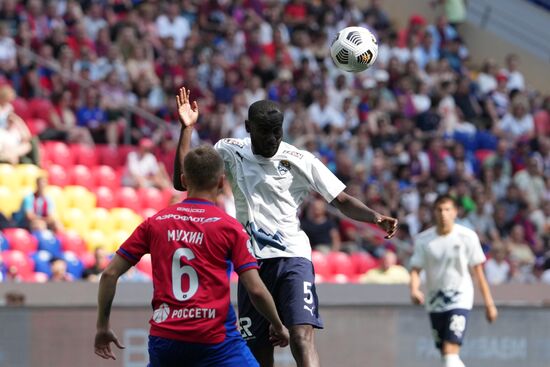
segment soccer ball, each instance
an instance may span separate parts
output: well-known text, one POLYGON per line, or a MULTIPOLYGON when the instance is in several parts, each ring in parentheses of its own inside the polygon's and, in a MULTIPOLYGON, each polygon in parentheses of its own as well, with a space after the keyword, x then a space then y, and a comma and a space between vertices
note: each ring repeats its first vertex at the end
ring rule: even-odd
POLYGON ((347 27, 338 32, 333 41, 330 48, 331 57, 336 66, 341 69, 348 72, 361 72, 373 65, 377 57, 378 51, 378 44, 376 38, 368 29, 361 27, 347 27))

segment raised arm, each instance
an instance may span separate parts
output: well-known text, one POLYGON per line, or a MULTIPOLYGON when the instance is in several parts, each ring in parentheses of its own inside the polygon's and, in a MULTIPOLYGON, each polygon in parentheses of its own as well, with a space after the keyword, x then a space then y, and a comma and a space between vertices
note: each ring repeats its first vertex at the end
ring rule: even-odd
POLYGON ((98 307, 97 322, 96 326, 97 330, 94 343, 95 353, 99 356, 105 359, 116 359, 111 349, 110 344, 112 342, 119 348, 124 348, 117 338, 110 326, 110 318, 111 306, 115 295, 118 278, 128 270, 132 266, 129 262, 120 256, 115 254, 114 258, 103 272, 100 279, 98 294, 98 307))
POLYGON ((178 143, 174 165, 173 185, 176 190, 182 191, 186 190, 181 181, 181 176, 183 169, 183 162, 186 155, 190 149, 193 127, 198 120, 199 112, 197 101, 189 102, 190 91, 181 86, 178 94, 176 96, 176 100, 179 120, 182 126, 178 143))
POLYGON ((394 218, 382 215, 373 210, 357 199, 342 191, 331 203, 333 205, 348 217, 356 220, 375 224, 386 232, 386 239, 393 237, 397 230, 398 220, 394 218))

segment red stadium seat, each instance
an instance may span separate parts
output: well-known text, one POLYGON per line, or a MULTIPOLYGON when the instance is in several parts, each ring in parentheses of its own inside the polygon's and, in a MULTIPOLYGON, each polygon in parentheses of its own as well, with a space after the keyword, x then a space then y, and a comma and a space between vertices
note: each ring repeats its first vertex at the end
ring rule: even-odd
POLYGON ((64 167, 56 164, 52 164, 47 168, 48 174, 48 184, 52 185, 64 187, 70 184, 70 179, 64 167))
POLYGON ((107 187, 112 190, 114 190, 120 187, 120 181, 114 169, 107 165, 101 165, 92 168, 92 172, 94 177, 96 186, 103 186, 107 187))
POLYGON ((369 254, 365 252, 354 252, 350 257, 356 274, 364 274, 369 270, 375 268, 379 265, 377 260, 369 254))
POLYGON ((4 234, 10 245, 10 249, 14 250, 18 250, 26 254, 29 254, 38 250, 38 240, 33 236, 26 230, 21 228, 8 228, 4 230, 4 234))
POLYGON ((168 202, 166 201, 164 196, 161 191, 155 188, 140 188, 137 192, 140 202, 142 208, 152 208, 157 210, 157 211, 167 206, 168 202))
POLYGON ((354 269, 353 264, 350 258, 346 253, 342 252, 332 252, 327 255, 328 264, 331 270, 332 274, 336 275, 337 274, 341 274, 349 276, 354 274, 354 269))
POLYGON ((90 168, 99 164, 99 159, 97 150, 93 147, 87 145, 81 144, 75 144, 70 146, 70 149, 73 154, 75 158, 76 163, 86 166, 90 168))
POLYGON ((26 121, 27 119, 32 118, 32 116, 31 111, 29 107, 29 103, 24 99, 20 98, 17 98, 11 102, 14 109, 14 112, 24 120, 26 121))
POLYGON ((120 165, 120 160, 118 156, 118 152, 116 148, 106 145, 97 145, 96 148, 98 150, 99 158, 99 162, 101 165, 105 165, 109 166, 113 168, 118 168, 120 165))
POLYGON ((91 190, 95 187, 94 177, 87 166, 82 165, 78 164, 69 168, 70 183, 73 185, 83 186, 91 190))
POLYGON ((122 166, 126 165, 127 159, 128 154, 133 151, 136 151, 136 147, 131 145, 122 145, 118 147, 118 155, 120 159, 120 165, 122 166))
POLYGON ((29 101, 29 107, 32 117, 42 119, 46 121, 50 121, 50 114, 53 107, 51 102, 47 99, 38 98, 34 98, 29 101))
POLYGON ((158 212, 158 210, 151 208, 144 208, 146 209, 142 209, 139 213, 142 217, 142 218, 146 219, 154 215, 158 212))
POLYGON ((28 274, 27 274, 23 277, 23 281, 25 282, 40 283, 46 283, 49 279, 49 278, 48 274, 41 272, 33 272, 28 274))
POLYGON ((39 134, 45 130, 48 126, 48 124, 45 120, 37 118, 29 118, 25 120, 25 122, 30 131, 33 136, 35 136, 39 134))
POLYGON ((69 251, 74 253, 79 256, 86 252, 86 246, 82 238, 74 231, 68 231, 58 234, 61 244, 62 251, 65 252, 69 251))
POLYGON ((341 274, 335 274, 332 276, 326 279, 325 282, 330 283, 341 284, 345 284, 350 282, 350 279, 348 275, 339 273, 341 274))
POLYGON ((329 276, 331 274, 331 270, 328 263, 325 255, 321 252, 313 250, 312 253, 312 261, 314 268, 316 276, 319 275, 323 277, 329 276))
POLYGON ((98 186, 94 191, 97 201, 95 206, 102 208, 110 209, 117 206, 117 202, 114 195, 112 190, 108 187, 102 186, 98 186))
POLYGON ((61 142, 46 142, 45 147, 49 158, 52 163, 60 165, 66 168, 74 164, 74 158, 69 148, 65 143, 61 142))
POLYGON ((34 261, 26 254, 21 251, 17 250, 10 250, 2 252, 2 257, 5 267, 9 273, 13 274, 17 274, 23 277, 23 278, 34 272, 34 261), (15 271, 10 270, 14 266, 15 271))
POLYGON ((137 212, 139 212, 141 208, 136 190, 131 187, 120 187, 116 192, 116 198, 117 206, 131 209, 137 212))
POLYGON ((152 267, 151 258, 150 254, 145 254, 136 265, 137 269, 151 277, 152 277, 152 267))
POLYGON ((94 253, 87 251, 86 251, 79 255, 79 258, 82 262, 84 266, 84 268, 88 268, 92 267, 95 263, 96 262, 94 253))

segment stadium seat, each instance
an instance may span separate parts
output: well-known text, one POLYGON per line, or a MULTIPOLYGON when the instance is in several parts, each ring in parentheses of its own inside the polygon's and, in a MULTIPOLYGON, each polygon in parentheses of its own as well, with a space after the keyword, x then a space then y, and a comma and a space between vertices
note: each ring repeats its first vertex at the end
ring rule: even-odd
POLYGON ((319 275, 323 277, 325 277, 331 274, 331 270, 328 264, 326 257, 323 253, 319 251, 313 250, 312 253, 312 261, 314 268, 316 276, 319 275))
POLYGON ((47 274, 49 277, 51 274, 51 270, 50 261, 55 257, 49 252, 44 250, 40 250, 35 253, 31 256, 34 262, 34 272, 41 272, 47 274))
POLYGON ((9 248, 9 243, 7 239, 5 237, 3 233, 4 232, 0 232, 0 252, 3 251, 8 250, 9 248))
POLYGON ((67 203, 66 199, 64 195, 64 191, 62 187, 53 185, 48 185, 45 190, 45 194, 53 201, 55 208, 55 212, 58 217, 67 207, 67 203))
POLYGON ((156 209, 150 208, 144 208, 146 209, 142 209, 139 213, 143 219, 145 219, 149 218, 154 215, 158 212, 156 209))
POLYGON ((350 280, 349 276, 345 274, 339 273, 340 274, 335 274, 329 277, 325 280, 326 283, 343 284, 349 283, 351 281, 350 280))
POLYGON ((150 277, 152 277, 152 267, 151 258, 150 254, 145 254, 136 265, 136 268, 150 277))
POLYGON ((64 187, 70 184, 70 178, 66 171, 66 170, 63 166, 56 164, 52 164, 47 167, 48 177, 48 184, 52 185, 64 187))
POLYGON ((365 252, 356 252, 352 254, 351 253, 350 258, 353 265, 355 274, 363 274, 371 269, 375 268, 379 265, 377 260, 369 254, 365 252))
POLYGON ((49 122, 50 119, 50 114, 53 107, 51 102, 47 99, 41 98, 34 98, 29 101, 28 106, 30 110, 32 118, 39 118, 49 122))
POLYGON ((93 229, 84 234, 84 240, 86 244, 86 252, 94 253, 93 252, 96 248, 101 247, 105 248, 109 253, 111 250, 111 241, 109 237, 104 233, 112 233, 110 232, 105 232, 100 229, 93 229))
POLYGON ((16 269, 15 273, 20 275, 24 277, 34 271, 34 261, 26 254, 21 251, 17 250, 10 250, 2 252, 2 257, 5 268, 10 272, 10 268, 13 267, 16 269))
POLYGON ((19 182, 20 186, 32 187, 33 192, 36 188, 36 182, 37 178, 43 176, 45 172, 37 166, 32 164, 20 164, 16 166, 17 175, 19 176, 19 182))
POLYGON ((8 187, 13 189, 17 188, 20 184, 20 180, 17 172, 15 166, 8 164, 0 163, 0 186, 8 187))
POLYGON ((70 230, 65 231, 65 232, 58 234, 61 244, 61 248, 63 252, 71 251, 79 256, 86 251, 86 246, 81 236, 77 232, 70 230))
POLYGON ((52 163, 60 165, 66 168, 72 166, 74 163, 74 158, 69 148, 65 143, 61 142, 47 142, 44 146, 47 152, 49 159, 52 163))
POLYGON ((83 186, 72 185, 64 187, 64 195, 67 201, 68 208, 78 208, 88 213, 94 208, 96 207, 96 199, 95 195, 83 186))
POLYGON ((82 278, 82 274, 84 270, 84 266, 82 262, 75 253, 71 252, 64 252, 62 258, 66 261, 67 265, 67 272, 74 276, 75 279, 79 279, 82 278))
POLYGON ((95 230, 93 229, 101 230, 106 233, 110 232, 110 231, 114 230, 114 224, 111 218, 110 211, 104 208, 99 207, 93 209, 90 213, 90 229, 95 230))
POLYGON ((95 166, 99 164, 98 152, 95 147, 90 146, 83 144, 74 144, 70 146, 70 149, 75 158, 75 162, 78 164, 83 165, 90 168, 95 166))
POLYGON ((136 227, 143 221, 140 215, 136 214, 135 212, 130 209, 126 208, 112 208, 111 211, 111 218, 114 223, 115 229, 124 230, 128 232, 133 232, 136 227))
POLYGON ((117 168, 124 164, 120 156, 116 147, 112 147, 107 145, 97 145, 96 148, 98 151, 99 158, 99 162, 101 165, 105 165, 109 166, 113 168, 117 168))
POLYGON ((123 243, 129 238, 132 233, 132 231, 126 230, 114 230, 116 231, 109 233, 109 238, 110 246, 106 247, 107 251, 111 253, 112 253, 116 252, 122 243, 123 243))
POLYGON ((135 189, 131 187, 120 187, 115 193, 117 205, 119 207, 123 207, 131 209, 138 212, 141 208, 139 198, 135 189))
POLYGON ((78 208, 67 208, 62 214, 61 212, 61 217, 63 224, 66 228, 71 229, 77 232, 81 236, 86 233, 89 229, 89 217, 85 212, 78 208))
POLYGON ((37 251, 38 247, 38 240, 30 234, 27 230, 20 228, 5 228, 4 231, 4 235, 9 243, 11 250, 17 250, 27 254, 37 251))
POLYGON ((14 109, 14 112, 24 120, 26 120, 33 117, 30 109, 29 107, 29 103, 25 99, 21 98, 16 98, 15 100, 11 101, 11 103, 14 109))
POLYGON ((354 274, 354 268, 352 262, 350 258, 346 253, 342 252, 332 252, 327 255, 327 261, 333 275, 341 274, 349 276, 354 274))
POLYGON ((29 118, 24 120, 31 134, 34 136, 38 135, 44 131, 48 126, 48 125, 47 121, 39 118, 29 118))
POLYGON ((88 167, 80 164, 78 164, 69 168, 69 175, 71 184, 74 185, 86 187, 87 189, 92 190, 95 186, 95 181, 93 176, 88 167))
POLYGON ((23 277, 23 281, 25 282, 36 283, 44 283, 48 282, 49 278, 49 275, 45 273, 41 272, 33 272, 23 277))
POLYGON ((19 192, 5 186, 0 186, 0 210, 6 217, 10 217, 14 212, 18 211, 21 206, 22 198, 19 192))
POLYGON ((139 198, 141 208, 152 208, 157 210, 157 211, 167 206, 168 202, 165 201, 165 197, 160 190, 151 187, 149 188, 142 188, 138 189, 137 193, 139 198))
POLYGON ((96 186, 103 186, 107 187, 112 190, 116 190, 121 184, 116 172, 112 167, 105 165, 99 165, 101 166, 96 166, 92 168, 92 173, 94 177, 96 186))
POLYGON ((34 231, 32 235, 37 239, 38 243, 38 251, 42 250, 46 251, 50 253, 54 256, 57 257, 61 256, 62 251, 61 247, 61 243, 59 239, 55 235, 52 231, 46 230, 41 231, 34 231))
POLYGON ((83 264, 85 269, 92 267, 95 263, 95 256, 93 252, 86 251, 79 255, 79 257, 83 264))
POLYGON ((101 186, 95 188, 94 193, 96 197, 96 203, 97 207, 109 209, 116 207, 117 202, 114 195, 112 191, 109 187, 101 186))

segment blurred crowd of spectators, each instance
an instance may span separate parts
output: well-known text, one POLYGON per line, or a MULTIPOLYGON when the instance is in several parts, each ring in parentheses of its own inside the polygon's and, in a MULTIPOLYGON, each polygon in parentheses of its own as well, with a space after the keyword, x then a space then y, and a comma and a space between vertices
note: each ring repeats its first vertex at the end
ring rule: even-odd
MULTIPOLYGON (((397 253, 397 262, 406 266, 412 250, 411 237, 433 224, 431 205, 437 194, 451 191, 460 203, 460 222, 476 230, 489 257, 487 268, 489 282, 535 282, 542 278, 550 283, 550 97, 529 89, 521 71, 521 57, 511 54, 504 60, 487 60, 480 66, 472 65, 467 47, 456 28, 441 14, 432 25, 421 15, 411 15, 408 24, 397 26, 386 12, 382 0, 371 0, 362 8, 357 1, 194 0, 168 1, 94 0, 85 1, 3 0, 0 5, 0 77, 23 99, 46 98, 54 104, 47 128, 38 136, 42 139, 61 139, 71 142, 120 144, 126 133, 134 145, 144 138, 170 156, 176 144, 179 130, 173 98, 176 89, 185 83, 202 109, 196 141, 216 142, 220 137, 246 137, 244 122, 249 104, 265 97, 279 102, 285 110, 285 140, 314 153, 347 185, 347 190, 380 212, 399 217, 401 224, 397 240, 388 243, 372 228, 335 216, 325 203, 314 198, 303 212, 304 227, 311 237, 313 248, 350 251, 364 250, 381 259, 387 250, 397 253), (358 74, 340 72, 331 62, 328 45, 338 30, 351 25, 366 26, 376 34, 379 42, 378 58, 373 68, 358 74), (125 110, 127 105, 137 106, 167 121, 162 127, 125 110), (33 60, 26 48, 58 66, 33 60)), ((31 142, 22 121, 10 117, 10 97, 0 93, 0 147, 5 132, 18 128, 21 142, 31 142)), ((32 150, 28 145, 19 145, 23 157, 32 150)), ((230 196, 225 196, 228 211, 232 211, 230 196)), ((165 168, 169 176, 173 168, 168 163, 165 168)))

